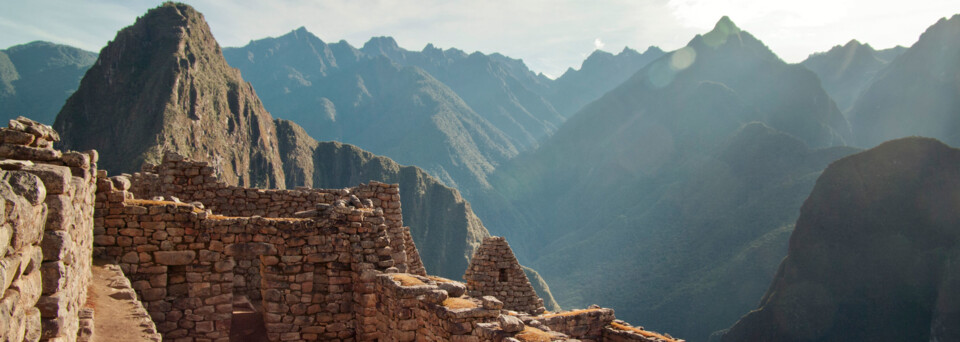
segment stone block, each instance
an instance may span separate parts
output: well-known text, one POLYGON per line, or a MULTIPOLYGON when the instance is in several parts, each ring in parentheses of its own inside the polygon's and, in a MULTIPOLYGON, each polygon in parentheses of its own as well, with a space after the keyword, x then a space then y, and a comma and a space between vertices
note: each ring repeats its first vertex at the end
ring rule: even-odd
POLYGON ((28 172, 37 176, 41 179, 46 191, 46 195, 54 195, 63 194, 68 187, 72 174, 68 167, 58 166, 46 164, 33 164, 35 165, 25 166, 22 171, 28 172))
POLYGON ((158 251, 154 252, 154 259, 156 263, 163 265, 187 265, 193 262, 196 257, 196 252, 191 250, 187 250, 185 251, 158 251))
POLYGON ((45 261, 56 261, 63 260, 68 263, 72 262, 72 260, 64 260, 69 258, 73 249, 75 248, 74 242, 69 233, 65 231, 45 231, 41 244, 43 259, 45 261))

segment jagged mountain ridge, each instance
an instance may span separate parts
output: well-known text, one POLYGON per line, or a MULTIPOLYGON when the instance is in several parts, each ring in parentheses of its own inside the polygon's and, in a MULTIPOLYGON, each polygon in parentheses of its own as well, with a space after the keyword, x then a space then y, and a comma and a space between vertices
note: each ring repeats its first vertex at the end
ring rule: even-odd
POLYGON ((96 60, 98 54, 69 46, 39 41, 10 47, 0 51, 0 120, 6 121, 22 115, 27 116, 46 124, 51 124, 66 100, 76 89, 84 73, 96 60))
POLYGON ((811 55, 800 63, 817 74, 821 80, 824 90, 828 92, 842 112, 847 113, 865 88, 871 84, 874 77, 894 59, 907 49, 903 47, 897 47, 876 51, 868 44, 863 44, 856 40, 852 40, 844 45, 835 46, 828 51, 811 55))
POLYGON ((486 55, 479 52, 468 54, 458 49, 440 49, 430 44, 419 52, 402 49, 392 37, 373 37, 360 50, 369 56, 382 55, 401 65, 419 67, 450 87, 476 112, 506 134, 521 151, 536 146, 539 139, 552 134, 564 119, 545 97, 551 82, 544 76, 535 74, 526 67, 521 60, 515 60, 499 54, 486 55))
POLYGON ((570 68, 562 75, 555 80, 550 90, 549 98, 561 115, 568 117, 580 110, 583 106, 597 99, 625 81, 636 72, 654 60, 663 56, 666 52, 655 46, 651 46, 642 54, 632 49, 626 47, 619 53, 615 55, 601 50, 596 50, 584 60, 579 70, 570 68))
POLYGON ((920 37, 918 41, 876 76, 874 81, 857 100, 849 115, 855 134, 854 144, 865 147, 871 147, 888 140, 915 135, 937 138, 952 146, 960 146, 960 123, 957 119, 960 112, 960 65, 960 46, 957 42, 960 37, 960 13, 948 19, 944 17, 926 30, 920 37))
POLYGON ((956 170, 960 167, 960 151, 933 139, 913 137, 886 142, 870 150, 835 161, 823 172, 803 206, 790 240, 788 253, 758 308, 746 315, 723 335, 722 341, 954 341, 960 339, 960 298, 956 294, 960 281, 956 261, 960 254, 960 218, 955 210, 960 183, 956 170))
POLYGON ((251 82, 261 89, 266 106, 281 117, 303 124, 309 135, 322 140, 336 140, 354 144, 378 154, 385 155, 404 163, 421 166, 449 185, 468 190, 487 188, 486 175, 500 163, 517 154, 517 149, 505 135, 466 105, 455 92, 419 68, 400 66, 383 57, 366 57, 345 42, 326 44, 303 28, 283 36, 255 41, 242 48, 226 49, 225 54, 229 60, 251 78, 251 82))
POLYGON ((816 176, 828 162, 853 150, 829 148, 849 138, 849 127, 812 72, 799 65, 787 65, 758 40, 724 17, 711 32, 693 38, 687 47, 656 59, 614 90, 584 107, 536 150, 508 162, 490 177, 504 200, 472 201, 481 217, 508 217, 506 207, 521 207, 527 221, 486 221, 488 226, 510 232, 511 244, 522 248, 564 306, 587 306, 586 299, 613 307, 630 320, 648 322, 694 340, 705 339, 713 331, 729 325, 742 313, 743 304, 760 295, 777 267, 775 263, 783 254, 781 248, 802 200, 816 176), (756 144, 763 144, 766 152, 749 157, 729 158, 724 155, 751 155, 744 151, 724 152, 744 125, 756 121, 772 133, 750 135, 756 144), (764 178, 752 179, 751 165, 773 170, 764 178), (711 273, 711 269, 727 267, 730 273, 711 273), (758 210, 770 211, 763 218, 754 217, 758 210), (731 284, 742 293, 729 293, 731 284), (704 236, 719 236, 715 241, 704 236))

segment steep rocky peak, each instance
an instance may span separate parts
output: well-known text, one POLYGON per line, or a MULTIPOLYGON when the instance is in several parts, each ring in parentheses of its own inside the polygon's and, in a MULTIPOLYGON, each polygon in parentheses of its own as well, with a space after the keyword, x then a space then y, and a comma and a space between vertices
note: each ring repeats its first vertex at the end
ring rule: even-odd
MULTIPOLYGON (((665 54, 665 51, 660 48, 656 46, 649 46, 643 53, 643 55, 654 54, 665 54)), ((627 47, 625 47, 626 51, 627 47)))
POLYGON ((389 55, 401 49, 395 39, 389 36, 381 36, 377 37, 373 37, 368 41, 364 45, 360 50, 369 55, 384 54, 389 55))
POLYGON ((104 153, 103 166, 112 172, 135 172, 144 161, 157 163, 165 151, 175 151, 194 159, 211 161, 220 167, 227 182, 245 186, 283 186, 283 174, 280 166, 272 118, 263 108, 250 85, 243 81, 239 72, 228 65, 202 14, 186 4, 168 2, 149 11, 130 26, 125 28, 102 50, 97 62, 85 75, 79 87, 60 112, 54 125, 65 136, 64 147, 79 150, 94 148, 104 153), (125 123, 121 128, 116 128, 117 121, 125 123))

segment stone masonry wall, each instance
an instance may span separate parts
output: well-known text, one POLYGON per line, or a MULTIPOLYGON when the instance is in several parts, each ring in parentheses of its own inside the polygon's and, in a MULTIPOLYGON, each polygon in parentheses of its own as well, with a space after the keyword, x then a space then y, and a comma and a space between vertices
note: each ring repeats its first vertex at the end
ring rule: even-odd
POLYGON ((542 299, 539 298, 519 264, 509 245, 503 237, 489 237, 484 239, 480 247, 476 250, 464 275, 468 292, 472 296, 477 297, 488 296, 494 296, 503 301, 505 309, 535 314, 539 314, 545 311, 542 299))
POLYGON ((375 297, 369 300, 376 303, 377 313, 375 323, 376 333, 375 337, 384 342, 437 341, 477 342, 488 340, 482 337, 478 324, 495 321, 501 313, 502 303, 495 300, 486 302, 465 296, 465 286, 461 283, 443 280, 439 281, 411 274, 377 274, 375 297))
MULTIPOLYGON (((7 248, 2 262, 6 280, 15 282, 20 278, 20 305, 16 310, 25 312, 31 327, 39 310, 41 333, 37 336, 27 333, 28 340, 75 341, 79 327, 79 313, 87 299, 87 289, 90 284, 93 240, 93 213, 97 151, 78 152, 53 150, 53 143, 60 140, 58 134, 48 126, 21 117, 9 122, 8 127, 0 129, 0 169, 35 174, 43 184, 32 189, 31 202, 41 201, 46 208, 46 217, 36 216, 27 221, 19 204, 9 208, 16 217, 18 210, 23 216, 10 222, 13 250, 7 248), (40 281, 40 297, 36 300, 31 286, 40 281), (34 242, 39 242, 39 255, 34 246, 34 242), (32 240, 37 233, 41 236, 37 241, 32 240), (38 265, 39 273, 32 272, 38 265), (21 239, 30 236, 29 242, 21 239), (29 304, 35 300, 36 305, 29 304)), ((27 177, 16 176, 18 180, 14 188, 27 186, 27 177)), ((8 287, 5 294, 17 295, 8 287)), ((4 240, 6 233, 0 232, 0 240, 4 240)), ((16 204, 7 197, 8 204, 16 204)))
POLYGON ((0 208, 4 214, 0 234, 0 251, 3 255, 0 259, 0 341, 39 341, 41 330, 41 320, 40 313, 36 305, 42 290, 40 266, 42 259, 42 253, 40 245, 46 213, 46 206, 44 202, 46 195, 42 182, 37 176, 21 171, 0 171, 0 198, 0 208))
POLYGON ((404 239, 404 234, 409 235, 409 227, 403 227, 398 184, 387 184, 374 181, 348 189, 300 189, 290 190, 242 188, 228 185, 215 176, 216 170, 206 162, 190 161, 175 153, 166 153, 160 165, 144 165, 141 171, 129 176, 132 183, 130 191, 138 198, 148 199, 156 196, 175 197, 185 202, 199 202, 218 215, 244 217, 256 216, 269 217, 293 217, 307 215, 326 208, 317 205, 334 204, 335 199, 343 199, 347 204, 356 207, 365 206, 382 210, 384 222, 390 237, 393 259, 400 271, 426 275, 418 253, 412 259, 407 256, 408 251, 415 250, 411 239, 404 239), (408 265, 413 265, 412 269, 407 269, 408 265))
MULTIPOLYGON (((375 332, 375 325, 362 325, 357 322, 371 321, 375 311, 362 309, 363 294, 369 294, 373 288, 373 277, 362 278, 360 274, 395 268, 393 245, 382 209, 369 207, 359 202, 360 208, 345 205, 356 196, 343 197, 333 192, 326 193, 323 205, 298 217, 234 217, 215 215, 194 205, 167 201, 135 199, 129 190, 132 185, 125 175, 98 179, 96 226, 97 254, 116 259, 166 339, 186 337, 224 340, 228 338, 234 294, 253 297, 256 292, 262 302, 268 337, 273 341, 304 340, 349 340, 375 332), (248 277, 255 272, 261 279, 256 285, 250 281, 237 282, 238 274, 248 277)), ((386 184, 374 184, 388 190, 397 188, 386 184)), ((400 248, 405 248, 400 230, 400 248)))

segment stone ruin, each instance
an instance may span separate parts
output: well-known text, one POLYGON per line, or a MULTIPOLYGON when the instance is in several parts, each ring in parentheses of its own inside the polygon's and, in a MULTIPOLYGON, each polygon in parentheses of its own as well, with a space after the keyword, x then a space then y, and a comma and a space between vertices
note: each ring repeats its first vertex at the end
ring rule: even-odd
POLYGON ((538 296, 507 242, 504 237, 487 237, 474 253, 464 276, 468 294, 475 297, 494 296, 504 302, 504 309, 536 314, 545 312, 543 300, 538 296))
POLYGON ((94 257, 116 275, 109 285, 116 298, 130 298, 132 315, 151 318, 130 329, 142 330, 148 340, 203 341, 237 341, 251 339, 284 341, 675 341, 671 337, 650 332, 615 319, 613 310, 596 307, 556 313, 547 313, 503 238, 488 238, 477 252, 465 277, 467 284, 427 275, 402 216, 398 185, 372 182, 345 189, 264 190, 230 186, 218 179, 214 167, 167 152, 160 165, 145 165, 141 172, 110 177, 96 166, 97 152, 59 152, 51 147, 57 136, 51 128, 20 117, 0 132, 0 193, 6 219, 0 227, 0 292, 0 341, 96 341, 97 308, 86 300, 94 257))

